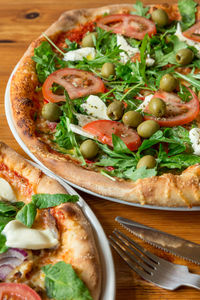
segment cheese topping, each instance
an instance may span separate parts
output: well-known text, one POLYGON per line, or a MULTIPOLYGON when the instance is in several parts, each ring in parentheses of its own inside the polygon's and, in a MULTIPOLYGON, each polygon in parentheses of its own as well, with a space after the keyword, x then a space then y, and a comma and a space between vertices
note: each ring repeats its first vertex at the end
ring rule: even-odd
POLYGON ((148 105, 150 101, 153 97, 155 95, 151 94, 147 96, 146 96, 144 100, 138 107, 136 110, 140 110, 144 111, 145 109, 148 105))
POLYGON ((40 249, 51 248, 57 245, 58 244, 58 240, 54 237, 52 232, 48 229, 43 230, 39 230, 26 227, 26 226, 17 220, 13 220, 8 223, 5 227, 2 232, 6 237, 6 245, 7 247, 18 248, 30 249, 35 250, 40 249))
POLYGON ((6 200, 11 202, 15 202, 16 201, 16 197, 13 191, 11 186, 5 179, 1 178, 0 179, 0 200, 6 200))
POLYGON ((84 115, 79 113, 75 113, 75 115, 78 121, 78 125, 82 127, 87 124, 93 121, 97 120, 98 119, 91 116, 84 115))
POLYGON ((179 39, 179 40, 187 43, 187 45, 192 46, 194 46, 200 53, 200 43, 198 42, 196 42, 192 40, 185 37, 182 33, 181 26, 179 22, 177 25, 177 29, 175 34, 179 39))
POLYGON ((81 105, 81 106, 85 111, 87 114, 99 119, 105 119, 109 120, 109 116, 108 118, 106 111, 107 111, 107 108, 105 104, 99 97, 94 95, 90 95, 87 99, 86 102, 81 105))
POLYGON ((80 135, 84 136, 88 138, 95 139, 95 137, 91 134, 90 134, 83 130, 80 126, 72 124, 70 124, 70 127, 71 131, 72 131, 77 134, 80 135))
POLYGON ((96 52, 94 48, 92 47, 87 47, 79 49, 70 51, 66 53, 65 54, 63 60, 66 61, 80 61, 84 59, 82 58, 88 58, 86 59, 91 60, 95 58, 96 52))
POLYGON ((194 128, 190 130, 189 133, 189 137, 192 144, 192 147, 194 151, 194 155, 195 154, 200 156, 200 128, 194 128))

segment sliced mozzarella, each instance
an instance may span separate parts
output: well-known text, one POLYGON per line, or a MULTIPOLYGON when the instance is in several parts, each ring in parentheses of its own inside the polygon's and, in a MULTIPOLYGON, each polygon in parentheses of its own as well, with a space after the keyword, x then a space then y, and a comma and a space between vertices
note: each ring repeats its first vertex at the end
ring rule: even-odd
POLYGON ((200 53, 200 43, 187 38, 182 34, 182 31, 180 23, 177 24, 177 29, 175 34, 179 39, 179 40, 187 43, 187 45, 192 46, 194 46, 200 53))
POLYGON ((76 113, 75 115, 78 121, 78 125, 82 127, 83 126, 93 121, 94 121, 98 119, 91 116, 84 115, 82 114, 76 113))
POLYGON ((80 126, 72 124, 70 124, 70 127, 71 131, 72 131, 77 134, 80 135, 84 136, 88 138, 94 139, 96 138, 92 135, 83 130, 80 126))
POLYGON ((126 52, 122 52, 120 53, 121 61, 122 63, 126 63, 129 59, 137 53, 141 53, 140 52, 138 48, 134 48, 129 45, 126 40, 122 35, 118 34, 117 35, 117 44, 121 50, 125 51, 126 52))
POLYGON ((136 110, 140 110, 144 111, 145 109, 148 105, 150 101, 153 97, 155 95, 151 94, 147 96, 146 96, 144 100, 138 107, 136 110))
POLYGON ((40 230, 29 228, 17 220, 13 220, 8 223, 5 227, 2 232, 6 237, 6 245, 7 247, 18 248, 30 249, 35 250, 40 249, 51 248, 57 245, 58 241, 54 236, 52 232, 50 229, 40 230))
POLYGON ((155 61, 153 58, 151 58, 149 54, 147 54, 146 63, 147 66, 149 67, 154 65, 155 61))
POLYGON ((192 144, 192 147, 194 151, 194 154, 199 155, 200 155, 200 128, 194 128, 190 130, 189 133, 189 137, 192 144))
POLYGON ((81 106, 85 111, 87 114, 99 119, 105 119, 109 120, 109 117, 108 117, 106 112, 107 108, 105 104, 99 97, 94 95, 91 95, 87 98, 86 102, 81 105, 81 106))
POLYGON ((68 61, 78 61, 83 60, 83 57, 89 59, 87 60, 91 60, 95 58, 96 52, 94 48, 92 47, 87 47, 79 49, 70 51, 66 53, 65 54, 63 60, 68 61))
POLYGON ((16 200, 16 197, 13 191, 11 186, 5 179, 1 178, 0 179, 0 199, 7 200, 13 202, 17 201, 16 200))

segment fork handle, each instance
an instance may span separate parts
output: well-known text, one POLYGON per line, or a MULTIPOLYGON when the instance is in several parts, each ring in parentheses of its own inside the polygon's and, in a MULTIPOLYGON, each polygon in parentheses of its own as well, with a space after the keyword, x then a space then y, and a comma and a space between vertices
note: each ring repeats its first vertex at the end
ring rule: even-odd
POLYGON ((185 274, 185 278, 183 280, 183 285, 193 287, 197 289, 200 289, 200 275, 195 274, 188 272, 189 273, 185 274))

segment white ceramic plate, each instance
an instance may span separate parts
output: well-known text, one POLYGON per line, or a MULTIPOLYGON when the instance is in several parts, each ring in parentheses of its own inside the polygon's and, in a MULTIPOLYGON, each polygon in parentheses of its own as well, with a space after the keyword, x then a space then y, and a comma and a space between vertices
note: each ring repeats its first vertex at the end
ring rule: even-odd
POLYGON ((35 163, 31 161, 28 162, 40 169, 47 175, 57 180, 66 190, 69 194, 74 195, 79 195, 79 200, 77 203, 80 207, 86 217, 89 221, 93 229, 94 234, 96 243, 99 253, 101 262, 102 272, 102 284, 101 295, 100 300, 115 300, 115 270, 111 250, 107 239, 103 229, 101 225, 93 212, 87 204, 79 194, 71 187, 67 183, 53 175, 42 167, 35 163))
MULTIPOLYGON (((14 124, 11 111, 10 102, 10 85, 11 79, 18 65, 14 68, 14 69, 11 75, 7 84, 5 95, 5 110, 8 123, 9 126, 16 140, 23 150, 27 153, 29 157, 53 175, 56 175, 51 171, 45 166, 33 155, 25 144, 21 139, 19 136, 14 124)), ((128 205, 142 208, 155 209, 161 210, 180 211, 200 211, 200 206, 196 206, 191 208, 183 207, 165 207, 159 206, 143 205, 126 201, 115 198, 109 197, 104 196, 93 192, 68 181, 58 176, 55 177, 63 180, 67 183, 80 190, 90 194, 104 199, 107 200, 128 205)))

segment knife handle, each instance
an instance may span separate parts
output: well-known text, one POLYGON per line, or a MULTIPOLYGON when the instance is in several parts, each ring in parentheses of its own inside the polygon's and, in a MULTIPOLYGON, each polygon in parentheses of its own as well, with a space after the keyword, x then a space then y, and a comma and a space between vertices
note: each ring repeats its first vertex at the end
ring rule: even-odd
POLYGON ((183 285, 188 286, 195 287, 193 288, 200 289, 200 275, 195 274, 188 272, 189 273, 185 274, 183 281, 183 285))

